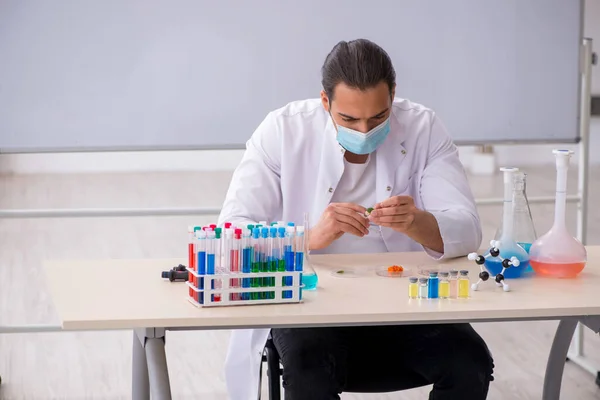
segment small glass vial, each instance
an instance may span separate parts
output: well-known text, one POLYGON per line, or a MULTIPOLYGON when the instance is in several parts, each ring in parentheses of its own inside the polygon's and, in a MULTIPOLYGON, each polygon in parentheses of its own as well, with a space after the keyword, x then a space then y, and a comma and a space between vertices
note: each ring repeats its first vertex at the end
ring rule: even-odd
POLYGON ((450 298, 455 300, 458 296, 458 271, 456 270, 450 270, 449 274, 450 274, 449 280, 450 290, 450 298))
POLYGON ((418 286, 418 281, 417 277, 410 277, 409 280, 408 295, 410 299, 416 299, 419 297, 418 294, 419 284, 418 286))
POLYGON ((439 285, 438 272, 430 272, 429 276, 428 285, 428 297, 432 299, 434 298, 438 298, 439 292, 439 285))
POLYGON ((450 296, 450 291, 449 272, 445 271, 443 271, 439 273, 439 288, 438 295, 439 293, 439 298, 444 299, 448 299, 450 296))
POLYGON ((460 276, 458 280, 458 298, 469 298, 470 282, 468 275, 468 271, 466 270, 461 270, 460 272, 460 276))
POLYGON ((418 295, 420 299, 427 299, 428 295, 428 278, 424 277, 420 277, 419 280, 418 295))

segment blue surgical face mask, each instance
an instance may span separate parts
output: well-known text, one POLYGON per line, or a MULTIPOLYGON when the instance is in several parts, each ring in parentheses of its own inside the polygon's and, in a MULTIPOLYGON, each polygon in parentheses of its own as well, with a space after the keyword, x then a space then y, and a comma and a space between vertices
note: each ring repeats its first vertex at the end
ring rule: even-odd
POLYGON ((347 150, 355 154, 369 154, 375 151, 386 139, 390 131, 390 118, 389 117, 382 123, 366 133, 359 132, 337 124, 337 139, 341 146, 347 150))

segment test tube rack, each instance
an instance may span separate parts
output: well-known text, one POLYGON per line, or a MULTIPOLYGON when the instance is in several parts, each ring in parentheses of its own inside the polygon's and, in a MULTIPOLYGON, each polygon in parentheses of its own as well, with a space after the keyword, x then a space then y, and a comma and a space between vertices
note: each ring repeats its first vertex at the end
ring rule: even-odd
POLYGON ((189 227, 187 282, 188 301, 198 307, 205 307, 286 303, 297 303, 302 301, 302 278, 306 249, 304 225, 297 226, 292 222, 277 221, 267 226, 264 220, 255 225, 251 224, 239 228, 226 221, 221 228, 214 224, 202 227, 189 227))
POLYGON ((199 275, 194 269, 186 268, 194 277, 193 282, 186 282, 187 286, 191 289, 188 301, 196 307, 204 307, 287 303, 298 303, 302 301, 302 290, 301 277, 302 271, 243 273, 235 273, 224 270, 219 271, 215 274, 199 275), (241 281, 245 279, 263 279, 271 278, 274 282, 273 286, 251 287, 244 287, 232 286, 230 282, 241 281), (283 286, 284 278, 291 278, 291 286, 283 286))

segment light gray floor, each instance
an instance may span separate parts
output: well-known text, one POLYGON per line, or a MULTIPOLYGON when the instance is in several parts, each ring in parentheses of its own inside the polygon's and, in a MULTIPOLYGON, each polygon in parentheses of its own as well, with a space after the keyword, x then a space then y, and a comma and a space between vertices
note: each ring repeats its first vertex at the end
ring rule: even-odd
MULTIPOLYGON (((173 217, 144 218, 0 220, 0 325, 58 323, 57 316, 49 299, 40 262, 44 259, 77 258, 186 257, 186 229, 189 224, 204 224, 215 218, 173 217)), ((86 332, 0 335, 0 371, 3 381, 0 391, 0 399, 130 399, 131 332, 86 332)), ((123 207, 220 206, 227 186, 230 172, 218 173, 163 173, 108 175, 0 176, 0 208, 123 207)), ((496 361, 495 381, 492 385, 489 399, 540 399, 543 373, 556 323, 551 322, 475 324, 476 328, 488 342, 496 361)), ((226 399, 222 370, 229 331, 210 332, 181 332, 168 334, 167 349, 174 399, 226 399)), ((583 400, 600 398, 600 392, 591 376, 574 365, 567 365, 563 382, 563 398, 583 400)), ((554 168, 550 167, 531 171, 529 182, 529 195, 554 194, 554 168)), ((600 244, 599 213, 594 206, 600 198, 599 168, 592 171, 589 244, 600 244)), ((492 178, 470 177, 473 189, 478 197, 502 196, 502 183, 499 175, 492 178)), ((386 395, 344 395, 343 399, 425 399, 428 388, 386 395)), ((500 206, 482 206, 480 210, 487 242, 501 218, 500 206)), ((539 234, 545 232, 552 223, 553 205, 532 207, 539 234)), ((600 366, 600 338, 586 331, 586 354, 600 366)), ((568 212, 574 234, 575 206, 571 205, 568 212)), ((576 175, 571 174, 569 185, 574 191, 576 175)))

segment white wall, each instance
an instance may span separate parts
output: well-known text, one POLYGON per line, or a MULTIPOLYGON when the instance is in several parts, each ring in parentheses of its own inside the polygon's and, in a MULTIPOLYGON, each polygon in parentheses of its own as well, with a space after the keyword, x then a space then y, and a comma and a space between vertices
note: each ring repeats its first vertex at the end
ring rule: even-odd
MULTIPOLYGON (((68 173, 138 171, 227 170, 234 169, 244 152, 240 150, 195 152, 191 151, 159 152, 47 154, 22 154, 0 155, 0 173, 68 173)), ((521 145, 517 146, 495 146, 496 164, 503 165, 529 166, 554 162, 550 152, 556 145, 521 145)), ((584 35, 594 40, 594 49, 600 56, 600 0, 586 0, 585 27, 584 35)), ((590 161, 594 164, 600 164, 600 116, 591 119, 590 136, 590 161)), ((592 93, 600 96, 600 65, 593 66, 592 93)), ((475 148, 463 146, 460 150, 461 158, 466 167, 470 167, 470 161, 475 148)), ((561 148, 577 150, 577 145, 558 145, 561 148)))

